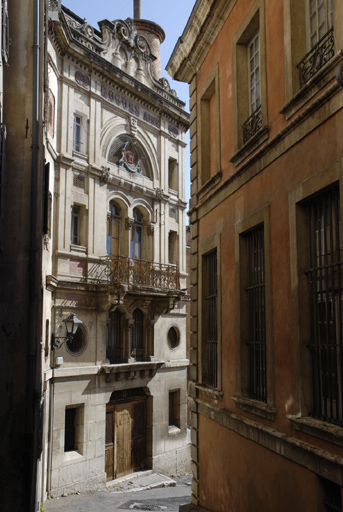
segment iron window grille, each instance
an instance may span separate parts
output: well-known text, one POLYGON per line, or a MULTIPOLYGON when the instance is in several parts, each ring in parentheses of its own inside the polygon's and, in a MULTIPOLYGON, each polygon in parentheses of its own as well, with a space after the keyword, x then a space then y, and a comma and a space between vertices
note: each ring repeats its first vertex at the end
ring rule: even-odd
POLYGON ((247 120, 242 124, 243 134, 243 144, 244 144, 250 140, 262 127, 262 113, 261 106, 259 106, 247 120))
POLYGON ((203 285, 204 289, 203 304, 203 328, 202 383, 217 389, 218 383, 218 339, 217 316, 218 291, 217 288, 217 251, 215 250, 203 257, 204 271, 203 285))
POLYGON ((339 189, 338 185, 327 189, 305 202, 308 231, 309 255, 309 267, 307 271, 310 299, 311 338, 308 346, 312 357, 313 402, 311 415, 316 418, 343 426, 343 420, 343 366, 342 362, 343 352, 342 331, 343 325, 342 255, 341 220, 339 189))
POLYGON ((322 478, 321 480, 323 485, 324 493, 324 503, 326 512, 342 512, 342 507, 341 488, 340 486, 326 479, 322 478))
POLYGON ((299 71, 299 78, 300 88, 308 82, 330 59, 334 57, 334 30, 332 26, 318 42, 305 56, 299 63, 297 67, 299 71))
POLYGON ((261 225, 256 227, 246 234, 247 260, 247 287, 245 288, 248 298, 248 317, 249 321, 247 346, 248 350, 249 386, 249 397, 262 402, 267 402, 267 383, 266 360, 266 338, 265 305, 265 272, 264 249, 264 227, 261 225))

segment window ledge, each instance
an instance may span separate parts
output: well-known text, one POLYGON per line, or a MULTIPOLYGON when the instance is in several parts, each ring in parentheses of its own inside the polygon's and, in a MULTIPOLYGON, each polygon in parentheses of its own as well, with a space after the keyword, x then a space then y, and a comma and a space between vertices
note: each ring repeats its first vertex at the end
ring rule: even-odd
POLYGON ((343 446, 343 428, 333 424, 313 418, 309 417, 302 417, 294 415, 286 415, 287 419, 291 421, 293 426, 295 430, 303 433, 308 434, 321 439, 340 446, 343 446))
POLYGON ((73 157, 83 160, 88 161, 88 154, 86 153, 79 152, 75 150, 74 149, 72 153, 73 157))
POLYGON ((86 254, 87 252, 87 248, 88 247, 75 244, 71 244, 70 247, 70 251, 74 253, 86 254))
POLYGON ((71 451, 67 452, 64 452, 64 463, 73 462, 80 462, 81 459, 84 459, 83 455, 80 453, 76 451, 71 451))
POLYGON ((308 82, 303 85, 284 106, 279 112, 281 114, 285 116, 286 120, 288 120, 296 113, 323 88, 335 77, 336 69, 337 65, 343 60, 343 57, 339 51, 335 56, 330 59, 308 82))
POLYGON ((173 437, 174 437, 180 434, 181 433, 181 429, 174 425, 169 425, 168 428, 168 436, 173 437))
POLYGON ((261 127, 239 150, 235 152, 230 161, 236 167, 244 160, 261 144, 268 139, 269 135, 269 126, 266 125, 261 127))
POLYGON ((201 187, 197 193, 198 197, 203 197, 207 192, 213 188, 220 182, 222 175, 222 171, 220 170, 215 174, 201 186, 201 187))
POLYGON ((277 411, 275 407, 270 405, 263 402, 260 402, 256 400, 241 397, 233 396, 231 398, 239 409, 249 412, 261 417, 274 421, 276 416, 277 411))
POLYGON ((222 400, 223 398, 223 391, 221 391, 218 389, 217 389, 206 387, 202 385, 196 384, 195 386, 199 391, 201 393, 204 395, 217 400, 222 400))

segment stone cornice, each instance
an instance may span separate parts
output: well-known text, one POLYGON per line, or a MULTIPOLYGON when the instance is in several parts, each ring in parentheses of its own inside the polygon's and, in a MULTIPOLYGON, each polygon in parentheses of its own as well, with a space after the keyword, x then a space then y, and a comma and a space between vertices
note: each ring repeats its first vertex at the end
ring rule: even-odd
MULTIPOLYGON (((72 29, 67 23, 63 13, 59 21, 50 22, 49 27, 49 36, 57 52, 63 57, 67 57, 89 73, 101 80, 113 82, 114 78, 117 85, 125 87, 125 90, 130 91, 148 105, 148 108, 156 108, 158 105, 159 112, 166 117, 179 123, 187 131, 189 124, 189 115, 184 109, 185 103, 175 96, 175 92, 170 89, 169 83, 166 78, 162 78, 158 81, 153 78, 153 83, 149 86, 141 82, 113 64, 102 56, 100 47, 105 50, 105 46, 100 44, 101 37, 97 36, 93 42, 97 46, 99 51, 92 50, 92 47, 86 46, 81 41, 74 37, 72 29)), ((114 26, 112 22, 107 23, 114 26)))
POLYGON ((167 72, 175 79, 184 82, 190 83, 194 75, 199 69, 213 43, 220 31, 234 5, 236 0, 202 0, 195 5, 189 21, 185 29, 181 38, 180 37, 166 68, 167 72))

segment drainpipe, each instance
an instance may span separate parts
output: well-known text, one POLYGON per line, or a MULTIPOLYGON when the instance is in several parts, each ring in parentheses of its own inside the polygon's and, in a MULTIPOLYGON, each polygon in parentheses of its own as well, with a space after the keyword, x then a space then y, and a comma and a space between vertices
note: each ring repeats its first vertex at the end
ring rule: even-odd
POLYGON ((37 245, 37 221, 38 203, 37 199, 38 187, 39 141, 39 98, 40 94, 39 73, 40 50, 39 45, 40 5, 40 0, 33 0, 33 88, 32 111, 32 143, 31 196, 30 229, 29 270, 29 321, 28 344, 28 359, 26 417, 27 461, 29 469, 27 476, 29 480, 29 512, 37 511, 37 498, 36 493, 38 451, 39 443, 38 437, 41 433, 37 420, 39 418, 40 396, 41 389, 37 389, 37 377, 38 363, 41 357, 38 339, 39 335, 38 324, 38 309, 39 305, 38 290, 39 276, 37 270, 37 257, 39 259, 39 249, 37 245))
POLYGON ((49 422, 48 445, 48 462, 47 467, 47 484, 46 489, 49 496, 51 493, 51 484, 52 462, 52 451, 53 433, 54 411, 53 401, 54 399, 54 384, 52 378, 50 382, 49 405, 49 422))

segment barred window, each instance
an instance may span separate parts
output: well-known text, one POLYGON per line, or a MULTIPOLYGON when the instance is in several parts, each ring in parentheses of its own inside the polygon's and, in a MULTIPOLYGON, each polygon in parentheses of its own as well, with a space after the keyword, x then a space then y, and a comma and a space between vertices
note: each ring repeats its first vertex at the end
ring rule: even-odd
POLYGON ((320 478, 321 485, 323 494, 323 501, 325 508, 326 512, 342 512, 342 502, 341 487, 338 485, 324 478, 320 478))
POLYGON ((304 204, 306 211, 308 235, 308 267, 306 271, 309 286, 310 302, 311 335, 309 345, 312 358, 312 374, 313 398, 311 414, 316 418, 343 426, 342 371, 342 352, 343 348, 342 337, 343 326, 342 257, 341 221, 339 189, 338 183, 334 186, 326 189, 306 200, 304 204))
POLYGON ((202 320, 202 383, 215 388, 218 386, 218 340, 217 317, 217 304, 218 300, 217 281, 217 250, 215 250, 203 256, 203 300, 202 305, 203 309, 202 320))
POLYGON ((266 331, 265 308, 265 272, 264 249, 264 229, 263 225, 259 225, 246 234, 247 266, 247 285, 245 289, 248 297, 248 323, 249 321, 247 345, 248 349, 249 385, 249 397, 263 402, 267 402, 267 382, 266 359, 266 331))

